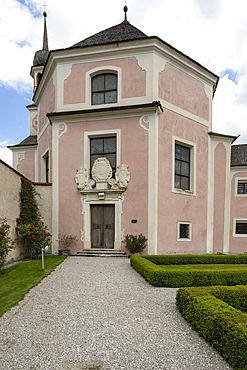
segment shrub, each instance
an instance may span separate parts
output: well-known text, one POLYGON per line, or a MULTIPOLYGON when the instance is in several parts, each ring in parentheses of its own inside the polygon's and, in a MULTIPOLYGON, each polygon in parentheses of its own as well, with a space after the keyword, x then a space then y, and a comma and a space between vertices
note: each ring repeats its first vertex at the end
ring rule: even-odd
MULTIPOLYGON (((172 287, 206 286, 225 285, 227 286, 247 284, 247 264, 246 268, 232 269, 202 269, 185 270, 179 269, 164 269, 155 264, 150 261, 154 256, 131 256, 131 265, 151 284, 155 286, 172 287)), ((156 256, 159 257, 168 257, 166 256, 156 256)))
POLYGON ((198 264, 243 264, 247 263, 247 254, 237 255, 227 255, 209 254, 204 255, 150 255, 142 256, 157 265, 177 265, 198 264))
POLYGON ((143 234, 135 235, 128 235, 127 233, 124 240, 126 249, 132 254, 139 253, 140 253, 145 249, 147 240, 148 240, 143 234))
POLYGON ((35 225, 37 221, 40 216, 40 212, 35 198, 38 194, 31 181, 25 178, 21 178, 21 182, 20 201, 21 199, 20 208, 20 217, 23 221, 24 224, 33 224, 35 225))
POLYGON ((68 235, 64 234, 59 234, 58 236, 58 240, 57 240, 60 245, 65 249, 69 248, 71 246, 77 242, 78 242, 78 240, 76 236, 72 234, 68 235))
POLYGON ((23 219, 19 218, 18 217, 16 230, 18 237, 22 239, 22 244, 29 253, 31 259, 36 258, 40 255, 43 247, 51 245, 51 235, 48 230, 47 225, 46 227, 39 217, 34 223, 24 223, 23 219))
POLYGON ((211 345, 218 350, 233 367, 234 369, 247 370, 247 316, 225 302, 231 302, 236 306, 241 306, 244 312, 247 306, 247 286, 237 286, 235 287, 221 287, 199 288, 187 288, 179 289, 177 293, 176 302, 178 308, 182 315, 203 338, 211 345))
POLYGON ((5 217, 0 223, 0 270, 1 270, 6 260, 6 258, 10 250, 14 249, 14 243, 11 239, 9 235, 9 231, 10 227, 7 223, 7 221, 5 217))

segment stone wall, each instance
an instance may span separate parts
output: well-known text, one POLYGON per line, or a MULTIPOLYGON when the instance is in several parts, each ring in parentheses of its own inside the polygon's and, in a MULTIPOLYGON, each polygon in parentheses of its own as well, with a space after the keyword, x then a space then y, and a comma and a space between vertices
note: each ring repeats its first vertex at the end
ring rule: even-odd
MULTIPOLYGON (((15 230, 16 224, 16 220, 19 216, 20 210, 20 199, 21 179, 22 175, 4 162, 5 161, 0 160, 0 221, 6 216, 7 222, 11 227, 10 230, 10 238, 15 241, 15 249, 8 254, 6 261, 8 263, 19 260, 27 256, 26 252, 21 245, 17 238, 15 230)), ((36 189, 40 196, 37 196, 37 202, 44 222, 48 227, 51 234, 52 232, 52 226, 51 209, 52 203, 51 199, 52 195, 52 186, 45 184, 34 184, 36 189)))

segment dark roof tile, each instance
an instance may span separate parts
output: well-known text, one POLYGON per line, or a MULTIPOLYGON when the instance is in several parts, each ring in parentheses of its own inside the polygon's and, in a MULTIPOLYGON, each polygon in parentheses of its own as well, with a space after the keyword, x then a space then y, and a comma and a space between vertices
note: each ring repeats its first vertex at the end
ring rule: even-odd
POLYGON ((233 145, 231 148, 231 166, 247 166, 247 144, 241 144, 237 145, 233 145))
POLYGON ((14 145, 8 146, 8 148, 12 148, 20 146, 26 146, 37 145, 37 135, 30 135, 18 144, 14 145))
POLYGON ((97 45, 105 44, 115 42, 127 41, 137 39, 144 38, 148 37, 141 31, 135 27, 125 20, 118 25, 109 28, 93 35, 75 44, 71 48, 77 47, 97 45))

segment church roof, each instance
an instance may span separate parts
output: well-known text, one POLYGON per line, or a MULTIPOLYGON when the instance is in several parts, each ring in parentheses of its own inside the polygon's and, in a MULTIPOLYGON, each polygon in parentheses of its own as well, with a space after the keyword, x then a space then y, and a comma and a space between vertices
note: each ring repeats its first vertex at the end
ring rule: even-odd
POLYGON ((116 42, 126 41, 138 39, 143 38, 148 38, 148 36, 138 29, 132 25, 125 19, 123 22, 115 26, 109 28, 93 35, 75 44, 68 49, 76 47, 90 46, 95 45, 99 45, 116 42))
POLYGON ((30 135, 18 144, 14 145, 8 146, 8 148, 12 148, 20 146, 26 146, 37 145, 37 135, 30 135))
POLYGON ((43 13, 44 19, 44 25, 43 42, 43 46, 42 50, 37 51, 35 54, 33 61, 33 67, 38 66, 44 66, 48 58, 49 54, 48 39, 46 21, 47 13, 45 12, 43 13))
POLYGON ((247 144, 241 144, 237 145, 233 145, 231 148, 231 166, 247 166, 247 144))

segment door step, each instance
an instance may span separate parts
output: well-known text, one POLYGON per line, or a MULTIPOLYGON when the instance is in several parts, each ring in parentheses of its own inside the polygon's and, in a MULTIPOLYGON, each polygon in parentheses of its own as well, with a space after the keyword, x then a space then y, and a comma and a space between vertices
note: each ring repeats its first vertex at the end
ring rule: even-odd
POLYGON ((125 252, 117 251, 116 251, 112 249, 89 249, 91 250, 78 251, 76 255, 74 253, 74 256, 95 257, 128 257, 125 252))

